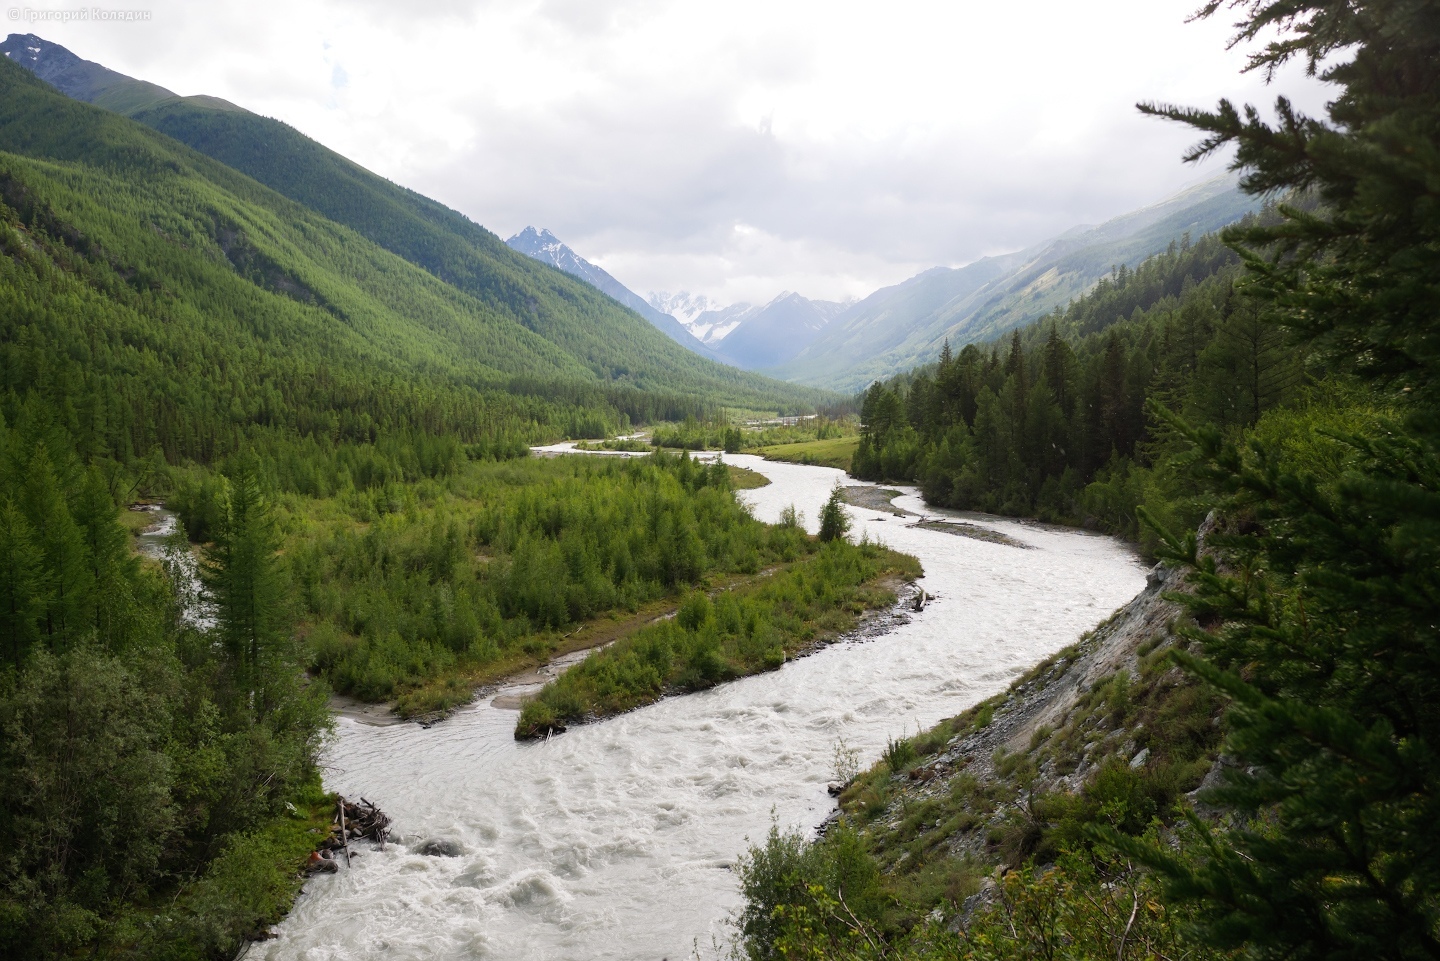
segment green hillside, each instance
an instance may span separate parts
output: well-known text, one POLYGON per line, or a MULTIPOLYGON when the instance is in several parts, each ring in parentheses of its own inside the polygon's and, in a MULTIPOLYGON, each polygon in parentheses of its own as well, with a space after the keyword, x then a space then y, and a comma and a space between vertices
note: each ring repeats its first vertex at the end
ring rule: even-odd
POLYGON ((252 178, 397 255, 479 300, 489 310, 527 327, 579 359, 599 380, 624 382, 645 390, 674 390, 736 406, 796 409, 833 399, 814 390, 786 385, 709 361, 677 345, 647 321, 585 283, 510 249, 494 234, 455 211, 374 174, 279 121, 257 115, 216 97, 180 97, 163 88, 117 73, 36 36, 12 35, 3 46, 7 54, 67 95, 127 115, 252 178))
MULTIPOLYGON (((201 458, 230 447, 247 431, 277 427, 364 440, 386 428, 413 428, 475 437, 501 430, 529 436, 567 434, 577 416, 589 417, 592 431, 631 420, 676 416, 707 402, 783 403, 781 392, 726 385, 727 371, 677 350, 685 364, 598 371, 504 310, 505 297, 520 298, 553 319, 595 300, 513 284, 484 299, 470 295, 244 176, 130 120, 68 99, 11 63, 0 67, 0 179, 5 210, 1 324, 14 390, 68 377, 105 383, 103 422, 111 443, 142 452, 158 442, 168 455, 201 458)), ((636 318, 633 356, 643 361, 649 328, 636 318)))
MULTIPOLYGON (((280 122, 243 111, 217 109, 190 98, 167 101, 135 113, 134 118, 253 178, 358 233, 532 329, 584 360, 598 376, 633 380, 641 386, 669 387, 678 378, 708 389, 774 395, 786 389, 703 360, 658 333, 650 323, 584 283, 508 248, 497 236, 453 210, 373 174, 280 122)), ((785 398, 795 404, 799 391, 785 398)))
POLYGON ((947 340, 955 347, 985 341, 1040 318, 1088 291, 1117 265, 1133 266, 1188 234, 1195 238, 1236 221, 1257 207, 1257 201, 1237 190, 1229 177, 1220 177, 1193 187, 1159 204, 1121 216, 1098 227, 1075 230, 1025 251, 981 260, 959 269, 935 268, 898 285, 876 292, 841 315, 803 352, 787 364, 765 371, 788 380, 854 391, 934 358, 947 340))
POLYGON ((370 172, 280 122, 255 115, 227 101, 209 96, 180 97, 161 87, 117 73, 36 36, 14 34, 0 46, 7 56, 72 98, 129 115, 366 238, 478 300, 489 313, 531 329, 581 362, 594 379, 649 392, 674 392, 705 403, 765 409, 799 410, 836 398, 820 391, 789 385, 711 362, 678 346, 642 318, 585 283, 513 251, 496 236, 459 213, 370 172))

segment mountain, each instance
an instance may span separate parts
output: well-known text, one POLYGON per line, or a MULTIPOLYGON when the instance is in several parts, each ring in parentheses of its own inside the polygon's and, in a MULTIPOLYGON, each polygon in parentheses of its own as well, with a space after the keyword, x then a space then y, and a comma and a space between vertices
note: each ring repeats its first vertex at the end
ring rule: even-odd
POLYGON ((685 291, 675 293, 651 291, 646 300, 658 310, 675 318, 689 330, 698 316, 708 311, 721 309, 719 305, 704 295, 695 295, 685 291))
POLYGON ((539 261, 546 263, 584 281, 643 317, 673 341, 696 353, 716 360, 720 359, 673 317, 659 310, 623 285, 606 271, 581 257, 546 229, 537 230, 533 225, 505 240, 507 246, 539 261))
MULTIPOLYGON (((37 37, 12 35, 4 44, 8 61, 74 86, 61 92, 97 102, 123 97, 133 119, 251 178, 412 264, 508 322, 533 332, 587 372, 587 380, 650 390, 670 391, 711 402, 761 409, 803 407, 824 401, 825 395, 727 367, 684 349, 643 319, 588 284, 509 248, 494 234, 455 211, 374 174, 283 124, 209 97, 140 98, 133 79, 79 59, 64 48, 37 37)), ((11 130, 12 143, 26 136, 59 145, 40 117, 36 131, 11 130)))
POLYGON ((845 310, 847 305, 835 302, 813 301, 795 293, 785 292, 761 308, 750 310, 738 317, 739 322, 713 345, 717 351, 740 367, 751 370, 775 366, 793 358, 817 338, 831 320, 845 310))
POLYGON ((667 309, 695 337, 728 362, 749 370, 773 366, 791 359, 815 339, 830 321, 850 306, 850 302, 813 301, 791 292, 784 292, 766 305, 759 306, 743 303, 722 307, 702 295, 679 293, 651 293, 650 304, 657 309, 667 309))
POLYGON ((28 69, 37 76, 76 99, 118 112, 125 113, 164 100, 177 98, 176 94, 160 86, 119 74, 100 65, 80 58, 65 48, 50 43, 35 35, 11 34, 0 46, 0 53, 28 69))
POLYGON ((797 382, 850 391, 937 357, 947 338, 955 349, 966 343, 990 339, 1052 312, 1086 291, 1118 264, 1133 266, 1188 234, 1195 238, 1236 221, 1258 208, 1258 201, 1241 193, 1230 174, 1203 182, 1157 204, 1121 216, 1096 227, 1079 227, 1024 251, 980 260, 961 268, 934 267, 898 285, 881 289, 835 317, 815 340, 790 361, 762 368, 767 373, 797 382))
MULTIPOLYGON (((690 332, 708 345, 715 346, 748 318, 763 308, 743 302, 723 307, 710 301, 704 309, 691 314, 689 321, 684 324, 690 332)), ((699 301, 704 302, 706 298, 700 297, 699 301)))

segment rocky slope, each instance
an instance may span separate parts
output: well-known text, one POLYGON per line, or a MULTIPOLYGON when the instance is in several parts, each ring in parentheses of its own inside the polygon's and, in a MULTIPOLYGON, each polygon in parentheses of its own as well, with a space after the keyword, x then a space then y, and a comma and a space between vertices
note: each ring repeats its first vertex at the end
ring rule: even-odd
POLYGON ((988 888, 991 868, 1052 860, 1063 846, 1079 836, 1077 825, 1104 819, 1137 831, 1218 777, 1221 702, 1174 665, 1167 652, 1186 643, 1174 630, 1188 615, 1172 597, 1186 588, 1184 574, 1158 564, 1149 575, 1146 589, 1080 641, 1027 672, 1002 693, 927 732, 891 745, 884 761, 833 790, 841 804, 820 832, 839 822, 856 829, 896 891, 923 885, 938 875, 956 878, 939 910, 948 917, 964 903, 967 914, 980 902, 962 898, 988 888))

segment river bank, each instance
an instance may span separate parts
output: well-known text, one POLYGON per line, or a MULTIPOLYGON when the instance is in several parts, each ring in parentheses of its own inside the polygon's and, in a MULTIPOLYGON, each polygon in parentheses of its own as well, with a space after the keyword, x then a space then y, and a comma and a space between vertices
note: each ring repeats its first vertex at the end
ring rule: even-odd
MULTIPOLYGON (((353 869, 313 880, 275 939, 253 947, 250 960, 390 959, 683 957, 728 935, 727 917, 741 902, 730 865, 772 822, 812 831, 835 807, 825 788, 835 780, 836 749, 842 745, 868 760, 879 756, 888 740, 929 727, 1005 689, 1011 680, 1092 628, 1144 586, 1144 572, 1131 549, 1107 537, 1027 526, 1006 519, 965 519, 1031 545, 1028 550, 912 527, 894 514, 850 507, 856 537, 864 535, 921 558, 926 574, 916 584, 937 600, 881 636, 838 642, 772 671, 645 707, 538 744, 513 741, 514 712, 493 705, 498 696, 531 694, 539 685, 511 685, 472 703, 429 731, 411 723, 380 728, 340 718, 325 781, 331 790, 376 801, 395 821, 395 839, 384 852, 368 852, 353 869), (430 841, 445 841, 454 856, 425 854, 430 841)), ((814 532, 821 507, 842 472, 735 455, 725 461, 766 474, 771 484, 739 494, 759 519, 774 523, 792 505, 814 532)), ((895 506, 933 517, 914 490, 902 489, 895 506)))

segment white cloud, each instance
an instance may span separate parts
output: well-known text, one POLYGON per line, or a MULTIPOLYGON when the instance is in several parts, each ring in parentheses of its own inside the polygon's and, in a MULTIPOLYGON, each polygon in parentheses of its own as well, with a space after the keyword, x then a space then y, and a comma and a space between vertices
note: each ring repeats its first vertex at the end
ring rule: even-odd
MULTIPOLYGON (((1184 167, 1177 158, 1194 135, 1136 114, 1138 99, 1209 105, 1221 96, 1269 102, 1258 76, 1241 76, 1242 53, 1224 51, 1225 20, 1184 24, 1194 0, 1135 0, 974 2, 970 0, 737 0, 704 4, 688 0, 451 0, 426 6, 320 0, 196 3, 162 0, 147 24, 71 24, 38 31, 91 59, 186 93, 212 93, 285 121, 387 177, 447 202, 504 236, 528 224, 546 227, 637 290, 687 288, 727 299, 767 300, 783 288, 822 298, 862 294, 937 263, 954 264, 1029 244, 1081 222, 1096 222, 1157 199, 1207 172, 1184 167)), ((1278 88, 1304 87, 1300 102, 1314 110, 1322 99, 1316 87, 1288 74, 1278 88)))

